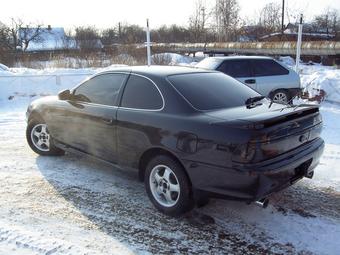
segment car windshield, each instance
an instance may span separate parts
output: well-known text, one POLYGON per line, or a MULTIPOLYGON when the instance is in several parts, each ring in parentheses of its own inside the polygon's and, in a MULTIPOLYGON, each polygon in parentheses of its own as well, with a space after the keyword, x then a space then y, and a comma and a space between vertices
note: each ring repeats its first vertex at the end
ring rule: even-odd
POLYGON ((220 65, 221 61, 217 59, 213 58, 206 58, 204 59, 198 63, 195 67, 199 68, 206 69, 214 70, 220 65))
POLYGON ((220 109, 234 107, 245 105, 246 100, 250 98, 260 96, 257 92, 231 77, 221 73, 197 73, 174 75, 169 76, 168 79, 171 83, 191 104, 196 109, 205 111, 210 110, 220 109))

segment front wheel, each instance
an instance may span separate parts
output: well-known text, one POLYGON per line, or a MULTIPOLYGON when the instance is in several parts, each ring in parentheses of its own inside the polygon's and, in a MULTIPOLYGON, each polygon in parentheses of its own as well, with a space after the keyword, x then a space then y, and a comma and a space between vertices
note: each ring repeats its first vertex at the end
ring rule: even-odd
POLYGON ((33 119, 29 121, 26 131, 26 138, 29 145, 32 150, 38 154, 42 155, 51 156, 63 155, 64 153, 65 152, 58 148, 53 144, 53 140, 48 130, 47 124, 40 120, 33 119))
POLYGON ((145 185, 148 196, 157 209, 165 214, 172 216, 178 216, 192 209, 194 204, 193 201, 191 187, 189 180, 182 166, 177 162, 168 156, 160 155, 151 160, 147 166, 145 173, 145 185))

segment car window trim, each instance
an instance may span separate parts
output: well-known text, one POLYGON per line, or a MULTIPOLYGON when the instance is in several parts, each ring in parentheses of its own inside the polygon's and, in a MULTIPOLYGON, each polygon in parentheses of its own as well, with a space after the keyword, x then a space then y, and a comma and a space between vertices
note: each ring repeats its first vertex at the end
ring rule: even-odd
POLYGON ((155 86, 158 92, 161 97, 162 101, 162 107, 158 109, 147 109, 139 108, 127 107, 123 107, 121 106, 123 95, 124 97, 124 92, 127 85, 129 79, 126 80, 124 87, 123 89, 122 87, 122 94, 119 100, 118 108, 121 109, 139 111, 144 111, 157 112, 162 111, 165 107, 165 100, 163 95, 157 84, 151 79, 148 77, 140 74, 134 73, 131 72, 129 77, 127 78, 130 78, 131 75, 139 76, 148 80, 155 86))
POLYGON ((76 101, 76 103, 92 106, 100 106, 104 107, 117 109, 119 107, 117 106, 102 104, 94 103, 90 102, 78 101, 76 101))
POLYGON ((106 106, 118 108, 118 106, 120 103, 120 95, 121 91, 125 86, 130 74, 130 72, 126 72, 118 71, 117 72, 113 71, 109 71, 107 72, 106 72, 95 74, 89 77, 85 80, 79 84, 70 91, 72 91, 71 94, 74 95, 74 94, 79 87, 90 80, 102 75, 109 74, 126 74, 125 80, 119 89, 119 92, 116 99, 114 103, 117 105, 97 104, 99 103, 97 103, 81 101, 75 101, 78 103, 84 103, 89 105, 106 106))

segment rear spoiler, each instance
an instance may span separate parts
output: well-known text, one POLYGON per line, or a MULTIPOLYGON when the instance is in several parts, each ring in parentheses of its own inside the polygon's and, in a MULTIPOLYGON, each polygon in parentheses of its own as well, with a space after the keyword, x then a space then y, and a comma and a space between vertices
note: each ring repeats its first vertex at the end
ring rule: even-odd
POLYGON ((320 105, 310 104, 312 105, 303 105, 295 106, 279 109, 273 112, 277 116, 273 116, 259 120, 255 120, 251 118, 237 119, 219 121, 215 121, 209 124, 214 125, 223 125, 227 124, 230 128, 231 127, 246 129, 259 129, 266 128, 282 123, 296 119, 300 119, 304 117, 308 118, 312 115, 319 115, 319 109, 320 105), (285 110, 288 112, 284 113, 281 111, 285 110), (296 109, 299 108, 299 110, 296 109))
POLYGON ((309 107, 306 109, 302 109, 298 111, 295 110, 296 107, 300 107, 299 106, 295 106, 295 107, 293 110, 293 112, 287 113, 278 117, 266 120, 262 123, 264 128, 265 128, 279 124, 285 122, 290 121, 296 119, 300 119, 304 117, 305 116, 309 116, 316 113, 319 113, 319 105, 303 105, 303 107, 309 107))

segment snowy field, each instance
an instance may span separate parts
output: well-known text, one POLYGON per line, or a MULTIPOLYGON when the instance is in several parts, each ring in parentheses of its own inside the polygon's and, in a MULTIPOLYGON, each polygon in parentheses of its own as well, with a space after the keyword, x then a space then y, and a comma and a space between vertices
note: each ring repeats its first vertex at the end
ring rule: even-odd
POLYGON ((37 97, 55 93, 66 87, 73 87, 81 79, 99 70, 35 70, 19 69, 0 72, 0 254, 150 254, 226 254, 340 254, 339 242, 340 238, 340 105, 335 91, 340 87, 340 71, 330 67, 301 65, 301 77, 303 84, 325 89, 328 94, 328 101, 323 103, 321 109, 324 122, 323 137, 326 143, 324 154, 312 180, 304 179, 286 190, 271 197, 269 207, 265 209, 237 202, 213 200, 205 208, 197 208, 189 214, 179 219, 170 218, 157 212, 147 197, 143 184, 138 181, 136 171, 116 169, 111 166, 90 159, 68 154, 62 157, 43 157, 37 155, 29 149, 25 139, 25 111, 28 103, 37 97), (12 85, 1 83, 1 75, 15 76, 27 75, 25 82, 13 81, 12 85), (53 79, 45 84, 36 77, 42 74, 63 75, 59 84, 53 79), (76 72, 80 77, 64 75, 76 72))

